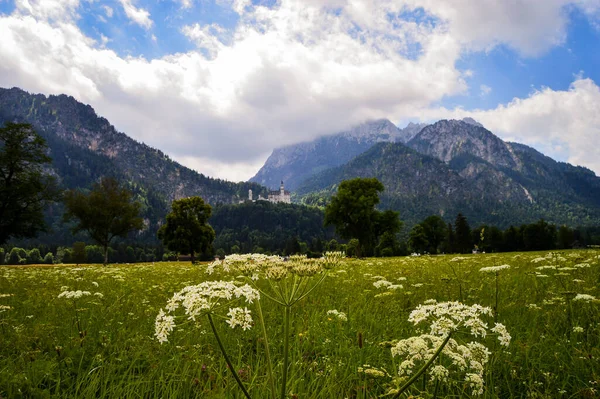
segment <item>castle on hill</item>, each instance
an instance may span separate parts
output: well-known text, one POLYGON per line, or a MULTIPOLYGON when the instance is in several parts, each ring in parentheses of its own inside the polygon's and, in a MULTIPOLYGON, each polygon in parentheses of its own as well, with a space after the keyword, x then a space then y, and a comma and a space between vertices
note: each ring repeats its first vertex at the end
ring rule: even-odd
MULTIPOLYGON (((290 191, 285 190, 283 181, 281 181, 280 188, 278 191, 270 191, 267 198, 263 198, 260 194, 257 199, 253 199, 253 194, 251 189, 249 189, 248 200, 253 202, 258 201, 267 201, 273 203, 291 203, 291 195, 290 191)), ((244 202, 243 200, 239 202, 244 202)))

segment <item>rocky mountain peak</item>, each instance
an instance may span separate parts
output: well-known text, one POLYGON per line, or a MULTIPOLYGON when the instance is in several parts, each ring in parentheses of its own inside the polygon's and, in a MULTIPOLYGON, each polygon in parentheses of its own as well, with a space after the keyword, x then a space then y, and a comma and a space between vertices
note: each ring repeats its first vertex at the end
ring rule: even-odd
POLYGON ((466 117, 461 120, 464 122, 475 126, 484 127, 481 123, 478 122, 474 119, 470 117, 466 117))
POLYGON ((519 159, 513 153, 512 148, 499 138, 479 124, 475 124, 461 120, 441 120, 422 129, 408 144, 412 148, 422 153, 436 158, 444 162, 449 163, 458 157, 473 157, 478 158, 495 166, 518 170, 521 166, 519 159))

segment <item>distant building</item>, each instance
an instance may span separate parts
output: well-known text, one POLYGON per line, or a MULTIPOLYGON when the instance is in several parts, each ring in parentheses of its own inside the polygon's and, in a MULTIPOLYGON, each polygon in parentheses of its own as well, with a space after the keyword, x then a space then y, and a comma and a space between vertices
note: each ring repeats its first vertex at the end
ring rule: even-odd
POLYGON ((270 191, 268 197, 268 201, 273 203, 277 203, 281 202, 286 203, 291 203, 291 194, 290 192, 285 190, 283 181, 281 181, 280 187, 280 191, 270 191))
POLYGON ((253 199, 253 194, 251 189, 248 190, 248 199, 240 201, 241 204, 246 201, 250 201, 254 202, 259 201, 267 201, 273 203, 291 203, 291 193, 285 190, 283 181, 281 181, 280 190, 278 191, 269 191, 268 198, 264 198, 260 194, 257 199, 253 199))

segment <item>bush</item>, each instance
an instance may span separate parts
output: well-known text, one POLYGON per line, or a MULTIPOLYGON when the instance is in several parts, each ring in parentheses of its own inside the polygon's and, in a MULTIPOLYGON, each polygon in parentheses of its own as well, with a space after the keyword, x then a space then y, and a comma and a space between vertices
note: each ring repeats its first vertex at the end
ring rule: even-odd
POLYGON ((354 257, 358 256, 360 248, 360 244, 358 239, 351 239, 346 246, 346 255, 350 257, 354 257))
POLYGON ((14 247, 10 252, 7 257, 6 264, 13 265, 17 265, 21 264, 21 260, 25 258, 25 262, 26 260, 26 252, 24 258, 20 255, 24 252, 24 250, 20 248, 14 247))
POLYGON ((104 261, 104 256, 102 250, 98 246, 92 245, 87 245, 89 246, 85 246, 85 255, 88 263, 103 263, 104 261))
POLYGON ((52 253, 50 252, 49 252, 44 256, 43 261, 43 263, 46 264, 53 264, 54 262, 54 257, 52 253))
POLYGON ((56 258, 55 256, 56 263, 63 263, 65 264, 72 263, 72 252, 70 248, 60 247, 57 249, 56 258))
POLYGON ((388 247, 381 249, 381 253, 380 253, 382 257, 390 257, 394 256, 394 250, 395 249, 388 247))
POLYGON ((30 264, 40 264, 42 260, 41 255, 39 249, 35 248, 29 251, 26 258, 27 258, 27 263, 30 264))

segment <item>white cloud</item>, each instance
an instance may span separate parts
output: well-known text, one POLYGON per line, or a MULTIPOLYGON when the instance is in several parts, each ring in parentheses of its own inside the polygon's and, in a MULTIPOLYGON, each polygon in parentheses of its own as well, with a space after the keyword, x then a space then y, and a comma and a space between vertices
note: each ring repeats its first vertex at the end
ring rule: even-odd
POLYGON ((421 114, 423 119, 432 120, 443 118, 460 118, 471 116, 503 139, 527 144, 536 148, 547 155, 592 169, 596 174, 600 176, 600 146, 596 145, 600 137, 600 87, 591 79, 577 78, 567 90, 562 91, 545 88, 535 91, 528 97, 523 99, 515 98, 509 103, 490 110, 479 110, 469 111, 461 109, 434 109, 424 110, 421 114))
POLYGON ((194 0, 178 0, 178 1, 183 9, 188 9, 192 7, 193 1, 194 0))
POLYGON ((482 97, 487 96, 490 92, 491 94, 492 88, 484 84, 481 84, 480 87, 480 96, 482 97))
MULTIPOLYGON (((433 104, 445 97, 467 92, 466 79, 475 72, 456 68, 456 63, 466 51, 487 50, 502 42, 526 55, 538 54, 564 39, 566 0, 466 1, 407 0, 403 5, 391 0, 282 0, 273 7, 256 6, 247 0, 217 0, 238 14, 240 19, 235 29, 225 31, 217 25, 193 24, 182 28, 182 33, 204 50, 168 55, 161 58, 122 57, 87 36, 75 25, 78 0, 18 0, 17 12, 0 18, 0 86, 19 86, 30 91, 52 94, 65 93, 91 105, 120 130, 137 139, 159 148, 189 165, 197 165, 200 171, 234 179, 249 178, 274 147, 311 139, 320 134, 337 131, 369 118, 389 117, 396 121, 421 115, 433 104), (405 18, 416 7, 421 7, 429 14, 422 18, 405 18)), ((149 30, 153 23, 147 10, 136 7, 131 0, 120 0, 128 18, 149 30)), ((578 0, 592 16, 594 1, 578 0)))
POLYGON ((103 5, 102 8, 104 9, 105 13, 108 18, 112 18, 114 11, 111 7, 107 5, 103 5))
POLYGON ((215 23, 202 26, 197 23, 193 25, 184 26, 181 30, 184 35, 194 42, 195 42, 198 47, 207 50, 211 57, 212 57, 225 47, 224 46, 218 36, 223 34, 225 31, 222 27, 215 23))
POLYGON ((16 11, 20 14, 25 15, 29 15, 35 18, 39 18, 43 20, 64 21, 72 19, 77 16, 76 11, 79 5, 79 0, 15 0, 16 11))
POLYGON ((134 0, 119 0, 128 18, 133 22, 137 24, 147 30, 151 28, 153 24, 153 22, 150 17, 150 13, 144 9, 135 7, 132 2, 134 0))

